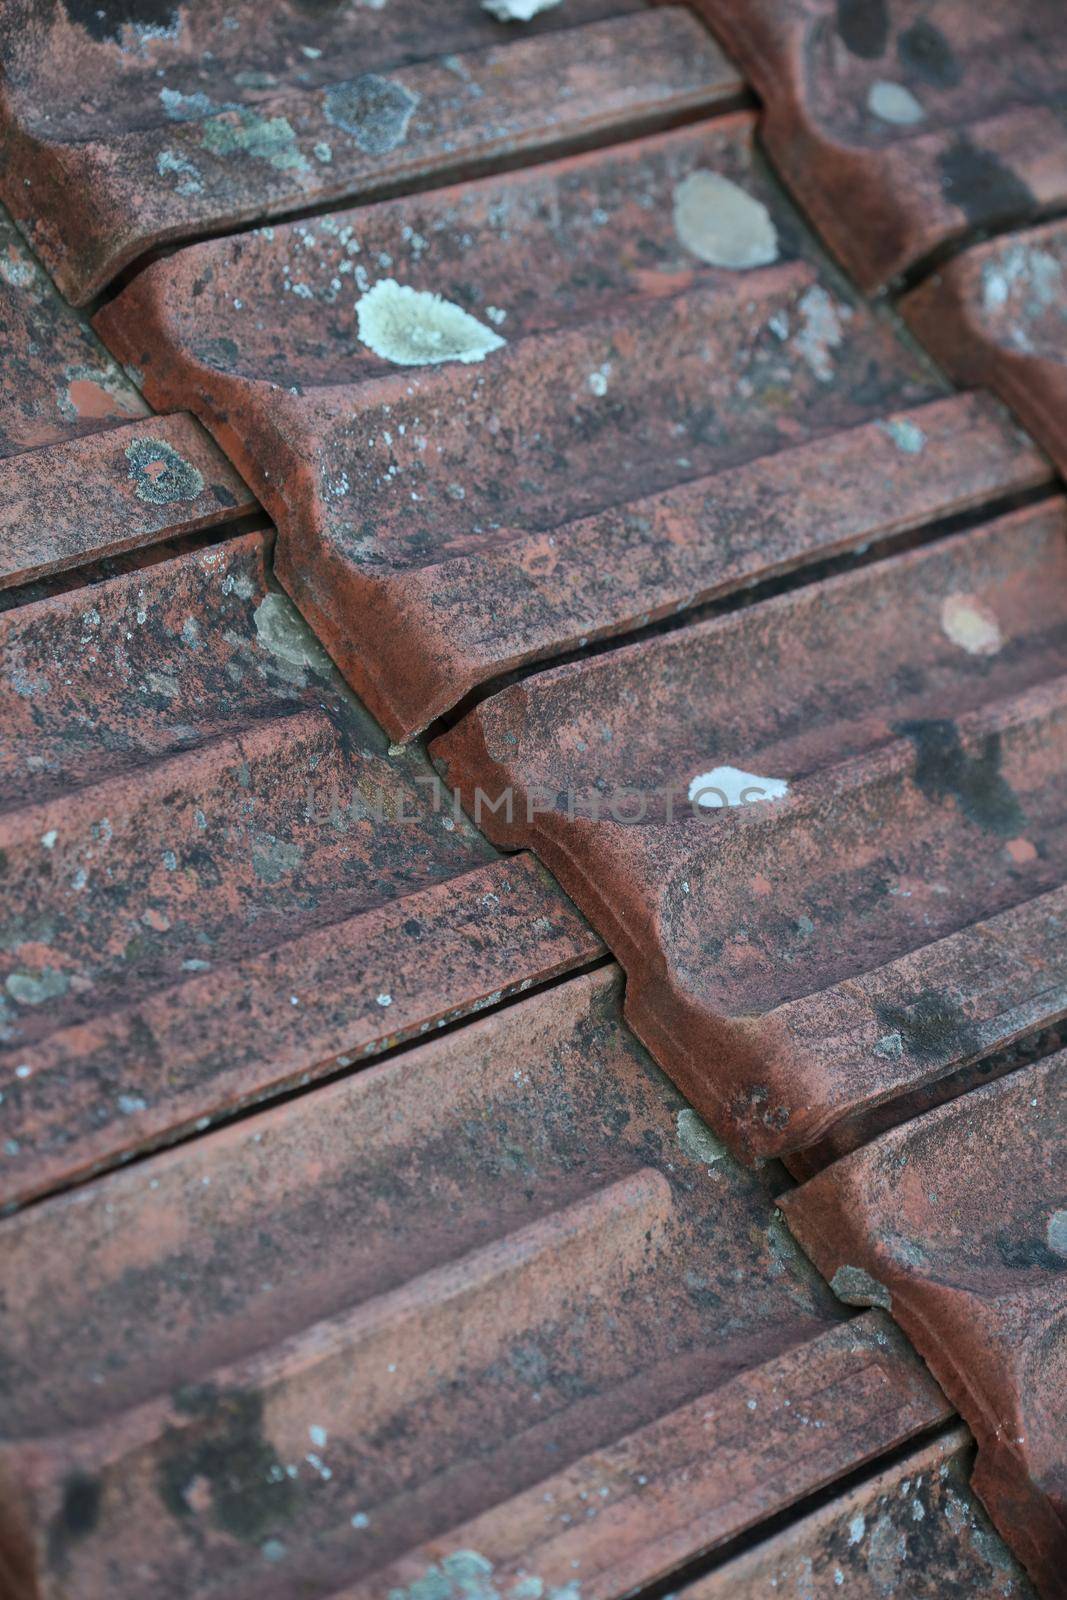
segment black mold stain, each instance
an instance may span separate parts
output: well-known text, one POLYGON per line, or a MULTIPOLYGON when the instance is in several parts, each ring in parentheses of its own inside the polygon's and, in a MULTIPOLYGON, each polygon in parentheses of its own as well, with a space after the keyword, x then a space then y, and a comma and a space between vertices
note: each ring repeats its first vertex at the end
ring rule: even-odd
POLYGON ((238 1390, 220 1391, 210 1384, 180 1390, 175 1397, 175 1408, 197 1421, 193 1429, 167 1429, 157 1480, 162 1502, 173 1515, 184 1520, 195 1514, 186 1494, 199 1479, 210 1491, 210 1520, 219 1528, 242 1542, 258 1542, 291 1519, 298 1507, 299 1489, 262 1433, 263 1396, 238 1390))
POLYGON ((950 87, 960 83, 962 76, 961 68, 948 42, 939 29, 926 19, 920 19, 902 33, 897 42, 898 57, 908 76, 936 87, 950 87))
POLYGON ((886 1033, 899 1033, 909 1056, 918 1061, 932 1061, 968 1054, 979 1046, 978 1030, 958 1005, 947 996, 932 988, 922 991, 909 1000, 897 1003, 883 1002, 875 1005, 876 1020, 886 1033))
POLYGON ((102 1497, 99 1479, 81 1470, 70 1474, 64 1481, 61 1507, 49 1527, 48 1540, 50 1559, 61 1568, 66 1565, 66 1555, 69 1545, 90 1535, 98 1524, 102 1497))
POLYGON ((883 55, 889 39, 890 20, 886 0, 837 0, 836 19, 836 31, 851 54, 866 59, 876 59, 883 55))
POLYGON ((1000 736, 992 733, 982 741, 978 754, 968 754, 961 745, 957 729, 951 720, 925 719, 894 724, 893 732, 911 740, 916 751, 915 782, 926 798, 934 803, 953 797, 966 818, 984 830, 1005 837, 1010 837, 1022 830, 1023 814, 1017 798, 1000 771, 1000 736))
POLYGON ((960 135, 941 156, 939 162, 943 191, 947 199, 960 208, 971 223, 977 225, 1013 220, 1037 211, 1037 201, 1026 183, 994 154, 976 147, 966 136, 960 135))
POLYGON ((71 21, 85 30, 97 42, 120 42, 122 30, 125 26, 141 27, 154 30, 172 30, 177 20, 177 9, 171 0, 64 0, 64 8, 71 21))

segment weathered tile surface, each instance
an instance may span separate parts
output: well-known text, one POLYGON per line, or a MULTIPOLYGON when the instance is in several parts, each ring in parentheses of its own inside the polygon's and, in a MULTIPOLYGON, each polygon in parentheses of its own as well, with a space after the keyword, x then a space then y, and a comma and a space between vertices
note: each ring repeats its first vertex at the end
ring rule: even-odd
POLYGON ((3 172, 0 190, 66 295, 83 304, 115 274, 154 245, 352 196, 367 197, 522 156, 528 159, 634 127, 647 127, 739 98, 740 78, 699 21, 681 5, 649 12, 633 0, 572 0, 526 27, 498 22, 475 0, 392 0, 388 3, 312 7, 290 0, 265 8, 251 0, 216 0, 194 7, 154 3, 106 8, 68 0, 52 8, 11 3, 0 24, 0 49, 8 84, 0 131, 3 172))
POLYGON ((12 611, 0 618, 0 713, 6 730, 0 757, 0 839, 4 912, 0 959, 0 1072, 3 1082, 0 1194, 5 1202, 37 1192, 351 1057, 370 1053, 600 953, 599 942, 529 858, 502 861, 465 825, 435 807, 431 769, 414 751, 398 757, 343 689, 284 597, 266 586, 264 534, 250 535, 12 611))
POLYGON ((85 323, 63 303, 6 216, 0 210, 0 331, 6 358, 0 385, 0 588, 178 534, 196 531, 254 509, 255 501, 231 465, 189 416, 153 417, 145 401, 85 323))
POLYGON ((1048 1596, 1062 1596, 1066 1590, 1063 1558, 1067 1543, 1067 1386, 1064 1381, 1067 1319, 1067 1056, 1060 1053, 903 1125, 827 1168, 783 1201, 790 1224, 805 1248, 844 1299, 889 1306, 975 1432, 980 1447, 973 1482, 997 1525, 1048 1596))
POLYGON ((1060 222, 990 240, 958 256, 902 301, 902 312, 917 335, 958 383, 967 385, 982 384, 1000 395, 1050 454, 1062 473, 1067 471, 1067 226, 1060 222))
POLYGON ((279 526, 279 576, 361 696, 394 736, 409 736, 496 672, 626 627, 982 497, 996 480, 1017 488, 1043 479, 1044 463, 988 409, 958 400, 914 418, 911 410, 942 397, 940 381, 841 283, 770 179, 753 148, 754 119, 740 114, 532 170, 190 248, 148 269, 97 318, 106 340, 141 373, 153 403, 191 407, 239 464, 279 526), (433 302, 403 298, 412 290, 440 296, 478 321, 442 332, 433 302), (932 446, 919 462, 906 453, 928 424, 932 446), (896 415, 887 432, 841 432, 896 415))
POLYGON ((23 1550, 50 1600, 196 1600, 203 1595, 387 1595, 434 1570, 493 1572, 507 1595, 524 1574, 595 1600, 653 1578, 948 1416, 945 1400, 881 1312, 847 1321, 774 1216, 775 1169, 752 1174, 731 1162, 621 1024, 619 971, 609 968, 570 981, 381 1064, 25 1211, 0 1226, 0 1285, 20 1306, 2 1332, 7 1475, 21 1490, 3 1503, 9 1548, 23 1550))
POLYGON ((647 1045, 722 1136, 749 1153, 786 1153, 817 1141, 838 1122, 956 1069, 1065 1013, 1063 905, 1067 744, 1067 508, 1060 499, 692 627, 536 676, 488 698, 432 749, 479 823, 500 843, 531 843, 604 935, 628 972, 627 1016, 647 1045), (727 782, 716 768, 748 774, 753 804, 690 803, 689 794, 727 782))
POLYGON ((896 1463, 708 1576, 678 1590, 678 1600, 766 1600, 773 1596, 796 1596, 806 1600, 837 1600, 842 1594, 853 1600, 920 1600, 1034 1600, 1035 1593, 1023 1571, 1002 1542, 970 1487, 971 1442, 965 1430, 956 1428, 896 1463))
POLYGON ((1018 223, 1067 200, 1067 139, 1061 107, 1067 86, 1067 16, 1058 0, 994 0, 978 6, 966 0, 698 0, 698 7, 752 82, 764 104, 763 133, 772 160, 804 210, 862 288, 872 291, 972 231, 1018 223))

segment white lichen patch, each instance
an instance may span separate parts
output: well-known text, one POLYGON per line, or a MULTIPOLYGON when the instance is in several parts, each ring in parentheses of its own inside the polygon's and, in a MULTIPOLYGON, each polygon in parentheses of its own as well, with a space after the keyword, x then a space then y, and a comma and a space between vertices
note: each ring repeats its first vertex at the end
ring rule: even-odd
POLYGON ((462 308, 432 292, 400 285, 393 279, 381 279, 356 302, 360 338, 377 356, 401 366, 423 366, 455 361, 467 364, 478 362, 505 344, 505 340, 462 308))
POLYGON ((726 1147, 710 1130, 694 1109, 688 1107, 678 1111, 676 1119, 676 1130, 679 1147, 690 1158, 710 1167, 728 1154, 726 1147))
POLYGON ((816 284, 807 289, 797 304, 802 323, 794 338, 801 356, 819 381, 828 382, 832 380, 834 371, 831 352, 839 347, 843 340, 842 317, 838 308, 825 289, 816 284))
POLYGON ((759 776, 731 766, 720 766, 695 776, 689 784, 688 797, 690 802, 706 809, 712 809, 752 804, 762 801, 776 801, 785 798, 788 793, 787 780, 759 776))
POLYGON ((922 453, 927 442, 925 432, 916 424, 904 418, 894 418, 878 424, 903 454, 918 455, 922 453))
POLYGON ((778 242, 776 228, 765 205, 729 179, 710 170, 698 169, 691 173, 675 187, 673 198, 673 213, 676 236, 685 248, 708 264, 735 270, 744 270, 773 263, 778 257, 778 242))
POLYGON ((560 4, 563 0, 483 0, 483 8, 501 22, 518 21, 523 22, 532 20, 535 16, 560 4))
POLYGON ((1046 1236, 1048 1248, 1054 1253, 1067 1261, 1067 1210, 1059 1209, 1052 1212, 1047 1225, 1046 1236))
POLYGON ((983 656, 995 655, 1002 647, 1003 639, 997 617, 989 606, 970 594, 955 593, 947 596, 942 605, 940 616, 942 630, 952 642, 969 654, 983 656))
POLYGON ((867 98, 867 109, 881 121, 898 126, 915 125, 925 118, 924 109, 913 93, 905 85, 889 80, 878 80, 871 85, 867 98))

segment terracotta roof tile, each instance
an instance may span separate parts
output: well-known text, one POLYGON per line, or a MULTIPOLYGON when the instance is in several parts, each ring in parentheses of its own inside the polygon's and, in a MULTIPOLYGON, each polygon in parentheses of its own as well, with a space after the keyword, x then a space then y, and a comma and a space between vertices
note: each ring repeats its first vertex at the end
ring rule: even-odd
POLYGON ((962 384, 983 384, 1000 394, 1052 456, 1061 472, 1067 472, 1067 378, 1067 323, 1064 316, 1064 297, 1067 280, 1067 225, 1061 222, 992 240, 960 255, 902 301, 902 312, 913 329, 948 371, 962 384))
POLYGON ((891 1305, 894 1318, 913 1340, 978 1436, 979 1453, 973 1481, 995 1522, 1049 1596, 1064 1594, 1063 1554, 1067 1537, 1067 1471, 1063 1333, 1067 1316, 1067 1216, 1063 1159, 1067 1109, 1067 1054, 1036 1063, 911 1122, 833 1164, 783 1201, 791 1226, 819 1266, 845 1299, 891 1305))
POLYGON ((485 701, 432 749, 479 823, 499 842, 532 844, 601 931, 629 973, 628 1016, 639 1035, 721 1135, 747 1151, 783 1153, 816 1141, 837 1122, 958 1067, 1064 1012, 1061 948, 1067 640, 1067 506, 1057 500, 736 612, 531 678, 485 701), (757 788, 757 804, 703 809, 687 794, 733 781, 716 769, 733 769, 757 788), (788 786, 785 799, 765 798, 772 779, 788 786))
POLYGON ((4 1471, 19 1493, 5 1496, 8 1540, 47 1592, 189 1600, 210 1593, 381 1596, 473 1551, 501 1582, 527 1574, 598 1600, 655 1577, 948 1416, 945 1400, 881 1312, 846 1321, 772 1214, 775 1169, 748 1174, 723 1153, 620 1022, 620 974, 614 967, 574 979, 405 1054, 19 1214, 0 1227, 0 1282, 21 1308, 3 1331, 4 1370, 10 1387, 4 1471))
POLYGON ((965 1430, 955 1429, 907 1455, 898 1462, 702 1580, 678 1589, 678 1600, 766 1600, 769 1594, 805 1596, 805 1600, 830 1600, 843 1592, 854 1600, 885 1600, 885 1596, 922 1600, 984 1596, 992 1600, 1033 1600, 1035 1593, 1022 1570, 1003 1545, 970 1487, 971 1442, 965 1430))
POLYGON ((0 40, 8 87, 0 131, 4 175, 0 191, 65 293, 80 304, 150 246, 349 196, 367 197, 505 160, 542 155, 628 128, 650 126, 738 99, 740 77, 699 22, 681 6, 649 11, 628 0, 572 0, 530 29, 500 24, 475 0, 443 7, 428 0, 326 8, 287 3, 265 9, 250 0, 217 0, 193 9, 164 5, 101 9, 90 0, 45 11, 20 3, 8 7, 0 40))
POLYGON ((29 254, 9 219, 0 211, 0 327, 9 356, 0 391, 0 589, 157 540, 198 530, 250 511, 256 503, 235 470, 189 416, 157 418, 84 321, 61 301, 48 279, 29 254))
POLYGON ((772 160, 806 212, 861 287, 872 291, 971 231, 1017 223, 1067 199, 1067 139, 1060 106, 1067 84, 1067 18, 1058 0, 997 0, 977 8, 965 0, 700 0, 699 9, 749 77, 764 103, 763 133, 772 160))
POLYGON ((1000 472, 1011 487, 1042 480, 1046 467, 989 412, 960 401, 928 414, 936 445, 895 500, 882 474, 918 422, 906 416, 882 433, 833 435, 936 399, 941 385, 830 270, 754 154, 752 117, 740 115, 530 171, 191 249, 148 269, 97 320, 111 346, 140 369, 153 402, 193 408, 238 462, 279 525, 279 575, 359 693, 394 736, 409 736, 495 672, 686 606, 839 547, 966 503, 1000 472), (377 356, 365 306, 383 284, 439 293, 480 319, 482 345, 507 337, 483 362, 416 371, 377 356), (726 246, 692 233, 721 182, 772 262, 715 267, 726 246), (749 532, 768 503, 780 518, 760 541, 749 532))
POLYGON ((6 905, 0 1002, 6 1146, 0 1157, 0 1197, 7 1201, 43 1190, 354 1055, 362 1057, 600 953, 599 943, 547 878, 528 858, 500 861, 467 825, 434 808, 433 775, 420 754, 387 754, 383 737, 341 688, 286 599, 266 587, 264 534, 250 535, 7 613, 0 621, 5 738, 0 771, 0 832, 6 905))

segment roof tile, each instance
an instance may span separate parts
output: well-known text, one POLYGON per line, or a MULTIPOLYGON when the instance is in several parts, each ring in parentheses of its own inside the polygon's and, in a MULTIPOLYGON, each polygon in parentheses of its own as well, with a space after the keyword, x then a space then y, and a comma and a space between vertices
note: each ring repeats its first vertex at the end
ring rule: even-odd
POLYGON ((958 256, 902 301, 901 310, 911 327, 957 382, 984 385, 1000 395, 1051 455, 1061 472, 1067 472, 1067 378, 1067 323, 1063 312, 1067 281, 1067 224, 1059 222, 989 241, 958 256))
POLYGON ((964 0, 717 0, 699 0, 698 8, 745 71, 765 104, 763 131, 770 156, 801 205, 861 287, 875 290, 972 230, 1017 223, 1067 199, 1067 137, 1060 108, 1067 83, 1067 17, 1057 0, 994 3, 978 8, 964 0))
POLYGON ((1064 1207, 1064 1131, 1067 1126, 1067 1053, 1030 1066, 902 1126, 830 1166, 782 1201, 791 1225, 812 1258, 845 1298, 887 1304, 971 1425, 980 1445, 973 1483, 1000 1529, 1048 1596, 1064 1594, 1063 1555, 1067 1533, 1067 1471, 1063 1333, 1067 1316, 1067 1211, 1064 1207))
POLYGON ((8 1547, 21 1548, 44 1590, 132 1600, 233 1593, 382 1595, 469 1551, 510 1577, 537 1572, 548 1586, 580 1579, 583 1600, 618 1594, 726 1538, 948 1416, 946 1401, 881 1312, 846 1321, 773 1214, 776 1169, 747 1173, 721 1151, 622 1024, 617 968, 577 977, 416 1049, 20 1213, 0 1226, 0 1282, 21 1306, 1 1340, 10 1390, 3 1469, 21 1491, 3 1500, 8 1547))
POLYGON ((101 28, 95 7, 68 5, 46 13, 12 5, 0 41, 10 86, 0 127, 4 196, 64 292, 81 304, 150 246, 353 195, 365 198, 486 165, 558 151, 617 129, 649 126, 738 99, 742 83, 702 25, 681 6, 647 12, 627 0, 571 0, 532 31, 501 26, 474 0, 442 9, 430 0, 396 0, 390 5, 315 8, 289 3, 264 10, 251 0, 217 1, 192 11, 163 7, 165 25, 147 27, 126 12, 101 28), (81 87, 74 101, 65 90, 71 80, 81 87))
POLYGON ((893 1465, 703 1579, 678 1589, 678 1600, 766 1600, 768 1594, 798 1594, 809 1600, 831 1600, 843 1591, 852 1600, 885 1600, 886 1595, 907 1596, 907 1600, 946 1600, 946 1595, 986 1596, 993 1600, 1034 1600, 1035 1594, 1024 1573, 1000 1540, 970 1486, 971 1441, 965 1430, 956 1428, 912 1452, 893 1465))
MULTIPOLYGON (((529 171, 191 248, 148 269, 97 318, 106 340, 144 373, 145 391, 156 403, 187 405, 205 421, 255 487, 279 526, 279 576, 364 700, 394 736, 409 736, 500 670, 675 610, 832 550, 968 503, 1000 471, 1012 487, 1043 480, 1047 468, 994 414, 962 401, 928 413, 933 450, 909 467, 910 485, 895 503, 882 474, 926 422, 899 414, 940 397, 940 381, 839 281, 758 161, 751 116, 738 115, 529 171), (436 293, 479 319, 482 360, 414 370, 375 355, 365 302, 395 284, 436 293), (723 184, 746 215, 754 249, 770 227, 776 260, 742 270, 713 236, 723 184), (763 543, 749 533, 769 503, 779 515, 763 543), (803 498, 806 483, 828 489, 829 523, 817 496, 803 498), (890 433, 834 434, 885 419, 890 433)), ((430 315, 401 299, 395 316, 430 315)))
POLYGON ((748 1153, 787 1153, 822 1139, 830 1128, 1063 1015, 1064 715, 1067 704, 1067 506, 1058 500, 694 626, 538 675, 483 702, 431 748, 477 822, 503 844, 531 844, 600 929, 628 972, 628 1020, 722 1137, 748 1153), (693 790, 731 784, 730 771, 755 788, 754 804, 689 803, 693 790))
POLYGON ((0 391, 0 588, 210 526, 254 509, 256 502, 231 465, 190 416, 154 417, 135 387, 101 345, 87 324, 63 303, 6 216, 0 210, 0 327, 10 354, 0 391))
POLYGON ((285 598, 266 586, 264 534, 255 533, 10 612, 0 618, 5 741, 0 768, 0 837, 8 911, 0 960, 0 1041, 7 1143, 0 1160, 0 1196, 7 1202, 34 1194, 334 1065, 339 1057, 364 1056, 600 954, 601 946, 552 883, 527 857, 501 862, 474 832, 436 805, 433 774, 417 752, 396 756, 340 685, 285 598))

